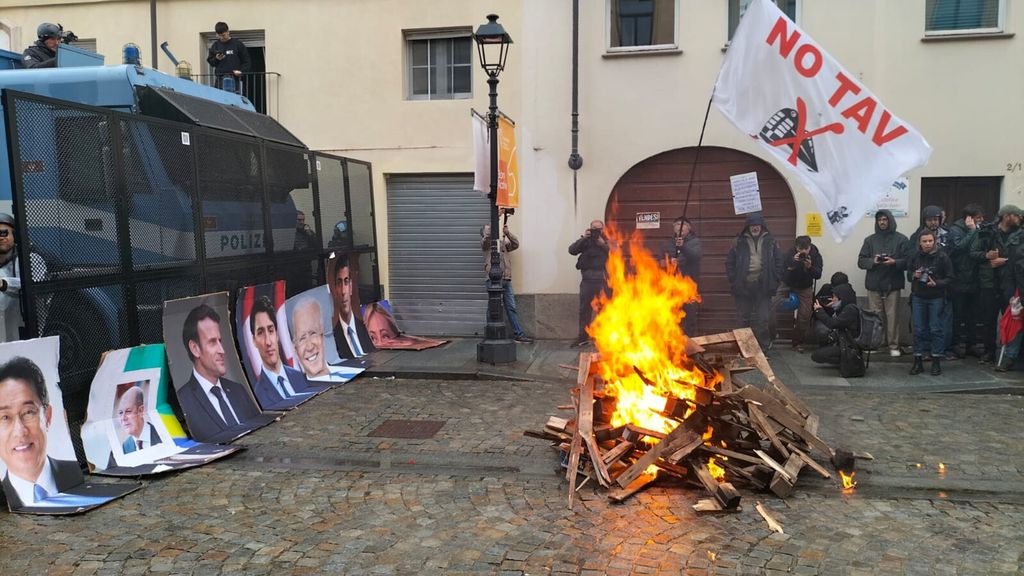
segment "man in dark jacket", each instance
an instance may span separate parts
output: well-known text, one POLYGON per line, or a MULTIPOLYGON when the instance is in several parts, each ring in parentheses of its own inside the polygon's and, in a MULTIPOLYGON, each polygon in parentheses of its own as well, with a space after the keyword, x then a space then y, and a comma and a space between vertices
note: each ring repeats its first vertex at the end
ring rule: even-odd
POLYGON ((22 63, 26 69, 47 68, 56 68, 57 50, 62 38, 62 31, 59 26, 51 23, 42 23, 37 28, 37 41, 23 51, 22 63))
POLYGON ((579 308, 579 325, 578 338, 573 346, 583 346, 590 342, 586 329, 592 321, 594 311, 592 305, 593 300, 600 294, 607 291, 607 278, 606 267, 610 246, 610 240, 604 235, 604 222, 595 219, 579 238, 568 247, 569 254, 578 256, 576 267, 581 273, 579 308))
MULTIPOLYGON (((695 283, 699 283, 701 258, 703 254, 701 241, 693 231, 691 222, 683 217, 677 217, 673 223, 673 237, 665 240, 661 244, 661 250, 662 258, 673 268, 683 275, 692 278, 695 283)), ((683 322, 683 328, 686 335, 691 336, 696 336, 698 303, 692 302, 683 306, 685 316, 683 322)))
POLYGON ((858 336, 860 331, 860 313, 856 303, 856 294, 852 286, 848 283, 834 286, 832 299, 824 305, 816 300, 814 304, 814 314, 815 320, 820 322, 830 330, 831 340, 830 344, 814 350, 811 355, 811 359, 817 363, 840 365, 842 346, 848 346, 852 340, 858 336))
POLYGON ((918 251, 910 256, 907 263, 907 278, 911 282, 914 343, 914 363, 909 374, 914 375, 923 372, 923 358, 926 353, 931 355, 931 375, 941 375, 941 359, 945 353, 944 310, 948 305, 946 295, 947 288, 953 276, 952 264, 947 254, 937 246, 935 232, 924 230, 918 235, 918 251))
POLYGON ((977 234, 978 226, 984 222, 984 210, 979 204, 971 203, 962 210, 962 217, 950 226, 947 243, 948 251, 954 270, 954 278, 949 287, 949 293, 953 308, 953 353, 962 359, 973 347, 976 341, 978 309, 979 278, 978 273, 978 262, 971 257, 971 247, 977 234))
POLYGON ((748 214, 743 231, 734 239, 726 260, 726 272, 735 300, 740 327, 751 327, 762 349, 768 351, 771 345, 769 330, 770 302, 778 287, 782 269, 782 257, 778 244, 765 225, 764 217, 760 213, 748 214))
POLYGON ((794 247, 790 249, 782 259, 784 266, 779 287, 770 304, 769 330, 773 340, 776 336, 776 312, 781 301, 789 297, 790 292, 795 293, 799 302, 797 311, 792 340, 792 348, 802 354, 806 333, 810 323, 812 311, 814 283, 821 278, 823 262, 820 252, 813 244, 809 236, 797 236, 794 247))
POLYGON ((207 62, 213 68, 216 75, 218 87, 223 87, 223 78, 229 76, 235 78, 235 89, 240 91, 240 82, 242 74, 250 72, 251 64, 247 49, 242 41, 231 37, 228 25, 223 22, 218 22, 215 26, 215 31, 217 35, 217 40, 211 43, 208 52, 207 62))
POLYGON ((984 348, 983 363, 996 361, 995 349, 998 316, 1006 307, 1013 293, 1012 268, 1008 266, 1010 256, 1020 245, 1020 224, 1024 212, 1014 205, 1006 205, 1000 209, 997 216, 998 220, 994 226, 984 226, 979 229, 972 242, 970 252, 972 259, 978 263, 979 307, 979 318, 982 324, 982 341, 984 348))
MULTIPOLYGON (((923 208, 921 219, 922 224, 919 228, 910 238, 909 254, 913 254, 919 247, 918 237, 925 231, 930 231, 934 233, 938 249, 950 256, 949 229, 945 222, 945 211, 938 206, 930 205, 923 208)), ((944 349, 949 359, 956 359, 952 352, 953 332, 953 308, 951 299, 951 292, 946 292, 947 303, 943 308, 941 321, 943 330, 944 349)))
POLYGON ((897 231, 897 223, 890 210, 878 210, 875 215, 875 233, 865 238, 858 256, 858 267, 866 271, 865 286, 868 292, 868 307, 885 318, 886 336, 891 356, 896 357, 900 356, 899 345, 899 302, 905 283, 903 274, 909 250, 908 238, 897 231))

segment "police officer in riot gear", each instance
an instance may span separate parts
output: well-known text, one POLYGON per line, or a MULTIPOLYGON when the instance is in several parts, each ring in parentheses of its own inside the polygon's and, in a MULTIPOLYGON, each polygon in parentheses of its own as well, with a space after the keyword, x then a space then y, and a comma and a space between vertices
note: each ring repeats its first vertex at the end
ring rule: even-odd
POLYGON ((23 66, 28 69, 43 68, 56 68, 57 49, 62 40, 64 34, 61 26, 50 23, 43 23, 38 26, 37 31, 38 40, 23 51, 23 66))

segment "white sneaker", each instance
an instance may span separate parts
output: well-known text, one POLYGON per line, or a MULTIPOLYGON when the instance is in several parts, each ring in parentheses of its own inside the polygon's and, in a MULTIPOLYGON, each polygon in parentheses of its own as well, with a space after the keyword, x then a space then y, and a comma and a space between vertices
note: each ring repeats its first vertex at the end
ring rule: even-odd
POLYGON ((900 357, 901 355, 900 351, 897 349, 890 349, 889 353, 891 357, 900 357))

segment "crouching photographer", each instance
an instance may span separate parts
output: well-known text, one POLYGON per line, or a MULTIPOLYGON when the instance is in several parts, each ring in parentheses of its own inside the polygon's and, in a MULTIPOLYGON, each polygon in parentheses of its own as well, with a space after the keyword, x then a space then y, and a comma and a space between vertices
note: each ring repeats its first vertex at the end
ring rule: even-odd
POLYGON ((831 299, 824 305, 816 299, 813 305, 815 319, 829 329, 830 343, 812 352, 811 358, 815 363, 838 365, 840 369, 840 375, 844 377, 862 376, 865 371, 863 354, 854 343, 860 332, 860 312, 856 304, 856 294, 852 286, 847 283, 833 286, 831 299))

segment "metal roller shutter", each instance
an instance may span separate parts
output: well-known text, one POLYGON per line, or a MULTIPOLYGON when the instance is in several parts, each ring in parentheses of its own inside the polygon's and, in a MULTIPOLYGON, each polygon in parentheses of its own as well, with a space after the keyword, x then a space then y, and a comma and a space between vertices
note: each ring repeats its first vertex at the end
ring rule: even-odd
POLYGON ((481 334, 486 320, 486 296, 479 230, 489 219, 489 202, 479 191, 473 191, 473 175, 403 175, 389 177, 387 188, 389 255, 389 296, 401 328, 411 334, 422 335, 467 336, 481 334))

